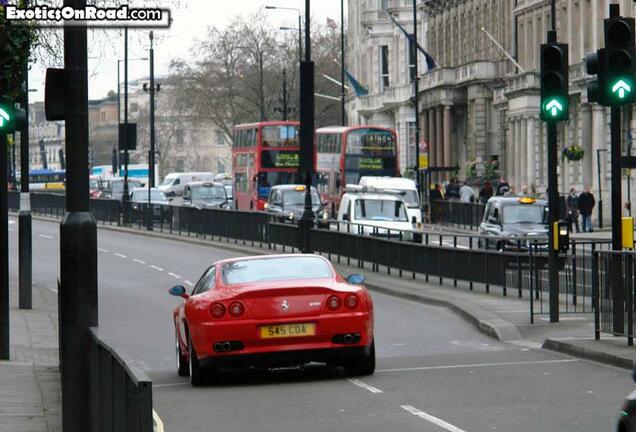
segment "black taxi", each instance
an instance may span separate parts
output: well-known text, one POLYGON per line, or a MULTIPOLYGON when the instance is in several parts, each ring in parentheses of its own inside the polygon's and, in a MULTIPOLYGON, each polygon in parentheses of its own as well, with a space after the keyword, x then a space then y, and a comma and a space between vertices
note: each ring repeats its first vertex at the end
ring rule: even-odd
POLYGON ((527 196, 520 197, 493 197, 489 199, 484 212, 484 216, 479 228, 479 233, 482 237, 479 241, 479 246, 483 248, 502 250, 509 249, 527 249, 531 244, 543 248, 547 247, 548 235, 548 206, 547 201, 527 196))

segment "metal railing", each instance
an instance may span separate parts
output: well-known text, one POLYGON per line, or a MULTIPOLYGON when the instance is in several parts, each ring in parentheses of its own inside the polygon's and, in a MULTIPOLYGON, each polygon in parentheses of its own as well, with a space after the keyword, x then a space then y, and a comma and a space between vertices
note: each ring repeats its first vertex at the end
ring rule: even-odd
POLYGON ((448 225, 466 229, 477 230, 483 218, 484 212, 486 205, 481 203, 467 203, 456 201, 436 200, 431 203, 431 223, 448 225))
POLYGON ((593 287, 594 307, 595 339, 600 339, 600 333, 606 333, 626 337, 629 346, 633 346, 634 332, 634 317, 636 286, 636 252, 628 251, 596 251, 593 255, 593 287), (618 290, 614 288, 618 283, 618 290), (618 292, 619 296, 614 295, 618 292))
POLYGON ((133 366, 131 361, 111 347, 99 334, 97 327, 93 327, 90 332, 91 342, 91 355, 90 408, 91 430, 98 431, 127 432, 153 432, 152 382, 144 372, 133 366))

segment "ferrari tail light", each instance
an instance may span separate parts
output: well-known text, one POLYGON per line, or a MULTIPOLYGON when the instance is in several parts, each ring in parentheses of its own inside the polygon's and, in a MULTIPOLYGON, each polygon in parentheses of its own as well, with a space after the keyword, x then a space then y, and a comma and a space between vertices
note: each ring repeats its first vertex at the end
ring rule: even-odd
POLYGON ((332 295, 334 296, 330 296, 327 300, 327 306, 330 310, 334 311, 340 308, 341 304, 341 300, 338 296, 332 295))
POLYGON ((229 313, 234 317, 238 317, 242 315, 244 312, 244 306, 239 302, 235 302, 231 303, 228 309, 229 313))
POLYGON ((358 305, 359 301, 357 295, 353 294, 346 296, 344 303, 345 305, 348 309, 355 309, 358 305))
POLYGON ((219 303, 213 303, 210 307, 210 314, 215 318, 222 318, 225 314, 225 308, 223 304, 219 303))

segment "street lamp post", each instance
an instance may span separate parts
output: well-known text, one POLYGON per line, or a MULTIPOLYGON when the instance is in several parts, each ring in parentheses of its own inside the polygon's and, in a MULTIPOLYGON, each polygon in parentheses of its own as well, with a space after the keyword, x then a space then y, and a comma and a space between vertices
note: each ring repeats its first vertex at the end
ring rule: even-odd
POLYGON ((148 191, 148 221, 147 230, 153 230, 153 211, 151 203, 151 191, 155 186, 155 93, 154 68, 154 47, 153 43, 154 37, 153 31, 150 31, 149 35, 150 43, 149 55, 150 61, 150 84, 149 88, 150 100, 149 114, 150 132, 149 168, 148 191))
POLYGON ((286 27, 281 27, 280 30, 297 30, 298 32, 299 59, 300 63, 302 60, 302 13, 300 9, 296 8, 285 7, 273 6, 265 6, 265 9, 272 10, 282 10, 293 11, 297 12, 298 16, 298 28, 286 27))
POLYGON ((413 33, 412 40, 409 47, 413 53, 413 63, 411 66, 414 72, 413 78, 414 90, 414 104, 415 126, 415 173, 416 185, 419 199, 422 200, 422 185, 420 167, 420 151, 419 147, 420 135, 419 108, 419 82, 417 36, 417 10, 416 1, 413 0, 413 33))
POLYGON ((346 98, 345 85, 345 50, 344 27, 344 0, 341 0, 340 4, 341 10, 341 122, 342 126, 346 126, 345 96, 346 98))

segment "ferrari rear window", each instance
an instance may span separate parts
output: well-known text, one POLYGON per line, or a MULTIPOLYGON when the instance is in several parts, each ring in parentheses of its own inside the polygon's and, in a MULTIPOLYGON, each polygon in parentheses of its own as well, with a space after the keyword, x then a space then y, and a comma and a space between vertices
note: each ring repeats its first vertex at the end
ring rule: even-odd
POLYGON ((293 257, 267 258, 262 259, 244 260, 229 263, 222 265, 222 276, 224 284, 238 284, 253 283, 267 281, 277 281, 299 279, 332 278, 334 275, 330 265, 322 259, 317 257, 303 256, 293 257))

